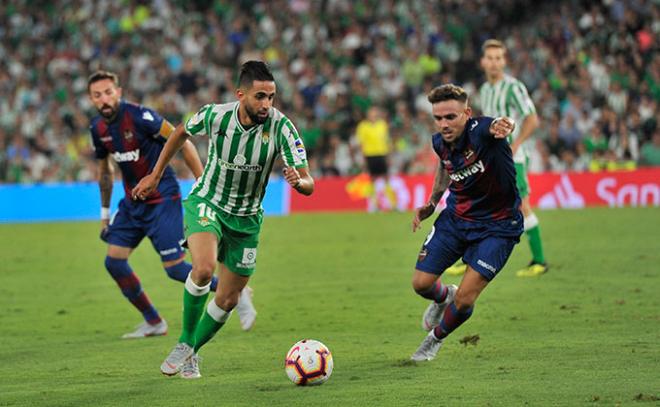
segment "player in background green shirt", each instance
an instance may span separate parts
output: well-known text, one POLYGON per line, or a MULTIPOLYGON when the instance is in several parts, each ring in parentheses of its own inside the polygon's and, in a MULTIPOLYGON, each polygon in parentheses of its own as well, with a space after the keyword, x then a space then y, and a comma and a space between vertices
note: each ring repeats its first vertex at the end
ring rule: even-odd
MULTIPOLYGON (((487 81, 482 85, 479 91, 479 104, 483 115, 494 117, 506 116, 512 118, 518 125, 514 131, 508 138, 511 148, 515 165, 517 186, 522 200, 521 209, 524 216, 524 229, 528 239, 532 255, 532 259, 527 267, 515 273, 520 277, 532 277, 540 275, 546 272, 548 268, 544 254, 538 218, 534 213, 531 206, 529 196, 531 191, 527 175, 528 156, 524 143, 538 126, 539 122, 535 107, 524 84, 515 78, 505 73, 506 61, 506 47, 502 42, 494 39, 488 39, 482 46, 481 66, 485 72, 487 81)), ((465 270, 465 264, 458 263, 446 270, 448 275, 461 275, 465 270)))

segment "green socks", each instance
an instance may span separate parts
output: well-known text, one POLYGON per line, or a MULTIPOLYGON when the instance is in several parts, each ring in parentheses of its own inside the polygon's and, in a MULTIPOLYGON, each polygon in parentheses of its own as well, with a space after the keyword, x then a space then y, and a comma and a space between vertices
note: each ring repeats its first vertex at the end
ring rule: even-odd
POLYGON ((210 283, 203 287, 197 286, 192 280, 189 274, 185 283, 183 302, 183 313, 182 332, 178 343, 185 343, 193 347, 195 337, 194 333, 198 324, 200 317, 204 310, 204 306, 210 289, 210 283))
POLYGON ((206 311, 203 315, 196 328, 195 333, 194 351, 196 352, 216 334, 219 329, 223 326, 230 316, 232 312, 227 312, 217 306, 213 298, 209 303, 206 311))

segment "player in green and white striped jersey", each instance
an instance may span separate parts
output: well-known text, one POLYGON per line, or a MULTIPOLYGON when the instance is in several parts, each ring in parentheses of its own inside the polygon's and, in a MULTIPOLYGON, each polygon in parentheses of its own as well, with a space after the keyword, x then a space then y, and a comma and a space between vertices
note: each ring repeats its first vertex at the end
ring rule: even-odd
POLYGON ((535 107, 524 84, 520 81, 504 72, 506 65, 506 47, 502 42, 494 39, 489 39, 483 44, 482 49, 481 65, 485 72, 487 81, 482 85, 479 91, 481 111, 483 115, 496 117, 505 116, 513 118, 517 125, 509 139, 513 155, 517 176, 517 185, 522 201, 521 207, 524 217, 524 228, 529 241, 532 254, 532 260, 526 268, 515 273, 521 277, 536 276, 545 273, 548 269, 544 255, 538 219, 531 208, 529 197, 530 189, 527 174, 528 157, 524 143, 538 126, 539 122, 535 107))
POLYGON ((236 94, 238 101, 231 103, 205 105, 183 125, 178 126, 165 145, 151 174, 144 178, 132 192, 135 197, 141 199, 155 188, 168 162, 188 137, 206 136, 210 137, 208 157, 202 176, 198 179, 184 204, 185 231, 192 258, 193 268, 185 284, 184 297, 183 331, 176 346, 161 366, 161 373, 173 375, 180 371, 183 378, 200 378, 197 362, 197 352, 225 323, 239 299, 239 294, 246 285, 255 268, 258 243, 263 211, 261 205, 267 183, 276 157, 280 155, 285 163, 284 178, 299 194, 310 195, 314 189, 314 182, 309 173, 304 145, 295 127, 287 117, 272 106, 276 91, 276 86, 271 71, 265 63, 258 61, 249 61, 242 65, 236 94), (209 283, 216 267, 216 261, 220 263, 219 281, 215 297, 204 307, 209 290, 209 283))

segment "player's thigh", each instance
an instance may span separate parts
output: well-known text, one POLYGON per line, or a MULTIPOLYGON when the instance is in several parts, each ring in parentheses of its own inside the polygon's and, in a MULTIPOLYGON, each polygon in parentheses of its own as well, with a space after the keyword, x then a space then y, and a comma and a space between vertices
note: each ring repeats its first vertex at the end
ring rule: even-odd
POLYGON ((220 215, 217 209, 205 201, 198 197, 191 195, 183 202, 184 214, 184 234, 192 255, 194 248, 190 245, 195 241, 199 242, 196 246, 197 256, 193 255, 193 271, 196 268, 202 268, 207 271, 212 264, 214 270, 218 254, 218 246, 223 237, 222 226, 219 220, 220 215))
POLYGON ((240 276, 247 277, 251 276, 255 270, 257 262, 257 251, 259 240, 259 232, 253 233, 238 233, 225 230, 220 244, 218 256, 218 261, 225 265, 227 269, 240 276))
POLYGON ((191 255, 192 263, 192 275, 193 279, 196 283, 200 282, 204 284, 210 281, 215 270, 217 262, 218 244, 218 240, 215 234, 207 232, 198 232, 190 235, 187 240, 188 247, 191 255))
POLYGON ((116 246, 120 248, 124 248, 133 249, 138 246, 141 241, 144 237, 145 233, 139 221, 134 218, 127 207, 122 200, 117 211, 112 217, 106 231, 101 237, 109 246, 109 251, 108 256, 114 257, 110 255, 110 246, 116 246))
POLYGON ((427 235, 418 255, 415 270, 436 275, 440 275, 460 258, 466 248, 466 243, 459 230, 455 227, 451 218, 446 214, 441 214, 437 219, 428 235, 427 235))
POLYGON ((516 172, 516 186, 519 192, 519 195, 523 198, 528 197, 531 191, 527 174, 527 168, 525 164, 516 162, 514 163, 516 172))
POLYGON ((489 236, 469 245, 465 252, 464 259, 468 265, 487 280, 490 281, 502 270, 511 254, 514 247, 518 242, 518 239, 509 237, 489 236))
POLYGON ((146 233, 155 249, 159 254, 163 263, 169 262, 181 259, 184 255, 182 244, 184 240, 183 223, 183 216, 181 204, 181 200, 167 200, 159 204, 153 205, 146 219, 145 224, 146 233))

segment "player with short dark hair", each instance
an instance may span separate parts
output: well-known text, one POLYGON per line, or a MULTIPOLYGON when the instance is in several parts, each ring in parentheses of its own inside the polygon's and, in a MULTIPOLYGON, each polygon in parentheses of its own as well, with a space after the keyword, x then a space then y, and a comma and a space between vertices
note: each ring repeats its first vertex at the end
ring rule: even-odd
MULTIPOLYGON (((131 190, 153 167, 168 137, 175 128, 152 109, 125 101, 121 98, 122 92, 117 74, 106 71, 97 71, 88 78, 88 96, 100 114, 91 120, 90 130, 96 157, 99 163, 99 184, 101 195, 101 237, 108 245, 105 267, 116 282, 124 295, 142 314, 145 320, 135 331, 125 334, 122 338, 139 338, 167 334, 167 325, 145 293, 139 279, 128 263, 129 256, 145 236, 149 237, 155 249, 159 252, 165 271, 172 279, 184 282, 193 267, 183 259, 185 255, 181 244, 183 237, 183 221, 180 188, 172 168, 168 167, 164 170, 163 182, 143 200, 137 201, 131 198, 131 190), (110 204, 114 175, 111 156, 121 171, 126 196, 120 201, 118 211, 110 218, 110 204)), ((187 141, 182 150, 183 158, 195 177, 201 176, 203 167, 193 144, 187 141)), ((241 306, 244 318, 243 329, 249 329, 254 322, 255 312, 250 299, 251 293, 246 289, 241 306)), ((213 289, 218 284, 214 280, 213 289)))
POLYGON ((276 87, 272 74, 266 64, 260 61, 249 61, 242 65, 236 93, 238 101, 222 104, 206 104, 169 138, 151 174, 144 178, 132 192, 137 199, 147 199, 158 186, 168 163, 179 148, 192 136, 206 136, 210 138, 209 159, 202 174, 184 203, 186 235, 193 262, 193 269, 185 285, 184 293, 183 330, 178 342, 161 366, 161 373, 173 376, 181 370, 181 377, 190 379, 200 377, 197 352, 224 325, 238 301, 239 294, 255 271, 260 230, 263 219, 261 204, 275 158, 280 155, 285 162, 284 179, 300 194, 311 195, 315 184, 309 173, 304 145, 292 122, 281 112, 273 107, 276 87), (218 291, 205 308, 211 279, 218 262, 220 266, 218 291))
POLYGON ((416 361, 430 360, 435 357, 445 338, 471 316, 476 301, 482 291, 504 266, 523 230, 522 215, 519 209, 520 200, 515 182, 515 170, 509 145, 504 139, 515 127, 514 122, 506 117, 493 118, 487 117, 472 118, 467 93, 460 87, 453 85, 443 85, 432 90, 428 96, 437 133, 432 136, 433 147, 440 160, 436 174, 432 193, 428 203, 416 209, 413 221, 413 231, 419 229, 422 221, 432 215, 446 189, 450 190, 446 206, 437 218, 420 251, 413 279, 413 287, 419 295, 432 301, 423 316, 422 325, 429 333, 411 358, 416 361), (462 257, 468 268, 459 286, 442 284, 440 277, 444 270, 462 257))

